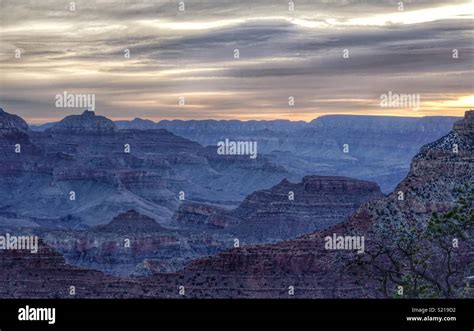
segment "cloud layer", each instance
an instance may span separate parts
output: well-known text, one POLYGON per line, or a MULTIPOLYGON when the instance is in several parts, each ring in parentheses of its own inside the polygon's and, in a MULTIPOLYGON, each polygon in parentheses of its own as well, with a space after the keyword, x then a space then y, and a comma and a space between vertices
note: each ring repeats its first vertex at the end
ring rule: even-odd
POLYGON ((411 116, 436 115, 459 115, 473 103, 473 15, 471 1, 405 1, 402 11, 397 1, 294 1, 294 11, 289 10, 289 1, 184 1, 185 11, 180 11, 180 1, 74 1, 75 9, 70 11, 70 1, 21 1, 0 0, 1 11, 0 52, 0 105, 8 111, 20 114, 31 122, 46 122, 82 110, 54 108, 55 95, 63 92, 96 94, 96 112, 115 118, 145 117, 154 119, 169 118, 309 119, 328 113, 379 114, 411 116), (421 94, 421 107, 418 111, 408 108, 380 108, 380 95, 389 91, 396 93, 421 94), (290 96, 295 98, 295 105, 290 107, 287 100, 290 96), (458 58, 453 58, 453 49, 458 51, 458 58), (179 105, 180 97, 184 97, 185 105, 179 105), (238 49, 239 59, 233 58, 238 49), (131 58, 124 56, 127 49, 131 58), (349 56, 343 57, 345 49, 349 56))

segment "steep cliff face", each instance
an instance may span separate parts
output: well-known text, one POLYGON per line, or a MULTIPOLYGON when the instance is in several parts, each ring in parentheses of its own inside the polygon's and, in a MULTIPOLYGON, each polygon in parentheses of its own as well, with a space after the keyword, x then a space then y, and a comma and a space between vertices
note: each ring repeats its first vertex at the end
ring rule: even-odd
POLYGON ((425 145, 414 158, 408 175, 386 199, 370 204, 364 209, 371 223, 366 235, 369 240, 369 254, 362 259, 369 267, 369 274, 380 281, 379 285, 388 295, 393 292, 394 286, 404 286, 412 297, 427 296, 458 297, 467 295, 463 289, 463 277, 472 275, 472 264, 474 260, 474 243, 472 239, 474 224, 474 142, 472 129, 474 125, 473 110, 466 112, 464 119, 456 123, 452 132, 430 144, 425 145))
POLYGON ((0 137, 7 137, 19 133, 27 133, 29 129, 27 123, 20 117, 6 112, 0 107, 0 137))
POLYGON ((390 197, 392 201, 396 200, 403 212, 410 212, 421 215, 437 211, 445 211, 454 205, 459 195, 459 191, 465 191, 467 187, 472 187, 474 183, 474 142, 473 138, 474 116, 474 111, 466 111, 466 117, 455 124, 452 132, 433 142, 422 147, 419 153, 415 156, 411 165, 409 174, 390 197), (403 192, 403 201, 398 197, 403 192))
POLYGON ((458 133, 462 136, 464 136, 470 139, 474 139, 474 111, 470 110, 465 113, 465 118, 458 121, 454 124, 454 131, 458 133))
POLYGON ((285 180, 268 190, 260 191, 250 195, 230 216, 243 220, 232 230, 238 236, 242 236, 246 241, 255 242, 284 240, 315 231, 320 230, 341 222, 365 202, 384 197, 376 183, 341 177, 306 176, 301 183, 294 184, 285 180))
POLYGON ((28 167, 22 159, 20 155, 29 154, 34 157, 36 157, 42 152, 31 143, 28 133, 30 132, 27 123, 20 117, 6 112, 0 107, 0 153, 2 157, 2 165, 0 165, 0 171, 13 172, 23 169, 28 169, 28 167))
POLYGON ((24 226, 26 224, 33 224, 35 223, 21 220, 10 220, 10 218, 16 218, 14 212, 6 213, 2 213, 1 209, 7 207, 17 192, 16 189, 22 182, 28 183, 24 186, 29 190, 34 190, 37 186, 31 182, 36 172, 40 172, 44 170, 44 166, 40 161, 43 156, 43 151, 31 142, 28 126, 24 120, 17 116, 6 112, 0 108, 0 201, 0 224, 24 226))

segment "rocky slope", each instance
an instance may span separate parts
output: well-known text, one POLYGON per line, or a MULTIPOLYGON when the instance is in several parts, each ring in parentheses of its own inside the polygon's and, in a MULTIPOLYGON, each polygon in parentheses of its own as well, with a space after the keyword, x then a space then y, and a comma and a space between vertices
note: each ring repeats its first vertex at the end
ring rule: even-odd
POLYGON ((64 298, 85 297, 89 298, 100 297, 113 297, 118 298, 128 296, 124 292, 124 287, 132 290, 136 283, 132 281, 109 277, 100 272, 71 266, 66 264, 64 257, 40 240, 38 254, 33 254, 23 251, 0 251, 0 280, 5 286, 0 287, 0 298, 64 298))
POLYGON ((24 120, 18 116, 6 113, 1 107, 0 110, 0 137, 7 137, 19 133, 27 133, 29 130, 28 124, 24 120))

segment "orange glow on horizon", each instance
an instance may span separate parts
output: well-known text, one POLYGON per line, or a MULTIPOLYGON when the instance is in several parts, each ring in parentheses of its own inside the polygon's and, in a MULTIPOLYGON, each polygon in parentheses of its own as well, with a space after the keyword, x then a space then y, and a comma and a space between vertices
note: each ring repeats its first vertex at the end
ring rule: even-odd
MULTIPOLYGON (((217 120, 239 120, 243 121, 256 120, 279 120, 302 121, 309 122, 319 117, 329 115, 356 115, 410 117, 439 116, 448 116, 463 117, 465 111, 474 108, 474 94, 466 95, 448 95, 445 100, 425 101, 421 102, 420 110, 415 110, 407 108, 374 108, 373 104, 371 110, 343 110, 329 112, 327 111, 310 112, 307 108, 303 109, 295 107, 293 112, 288 112, 288 108, 273 108, 273 112, 258 113, 258 108, 254 114, 245 113, 249 109, 232 109, 229 114, 224 114, 220 113, 214 117, 205 115, 201 117, 195 112, 201 110, 206 111, 208 107, 204 104, 187 104, 186 106, 189 111, 187 115, 182 115, 183 109, 174 105, 163 105, 151 100, 143 100, 137 103, 143 108, 142 114, 135 113, 129 116, 115 116, 110 114, 102 113, 99 108, 96 112, 97 115, 101 115, 115 121, 120 120, 132 120, 136 118, 148 119, 157 122, 161 120, 208 120, 212 119, 217 120), (158 116, 150 113, 158 106, 165 106, 170 109, 181 110, 181 115, 173 116, 158 116)), ((31 124, 40 124, 58 121, 71 114, 64 114, 63 116, 47 117, 42 118, 25 116, 24 119, 31 124)), ((133 101, 128 100, 123 102, 119 101, 114 102, 114 106, 123 106, 132 107, 133 101)), ((225 92, 218 93, 206 92, 202 95, 208 97, 214 94, 222 97, 234 94, 225 92)), ((80 114, 83 110, 78 110, 73 114, 80 114)), ((343 103, 343 100, 337 100, 338 104, 343 103)), ((198 93, 192 95, 198 96, 198 93)))
MULTIPOLYGON (((238 117, 230 115, 226 116, 221 116, 213 118, 209 117, 198 118, 190 116, 178 116, 174 117, 166 116, 148 116, 144 115, 128 116, 108 116, 96 111, 97 116, 98 115, 104 116, 114 121, 130 121, 136 118, 158 122, 162 120, 217 120, 231 120, 250 121, 254 120, 261 121, 284 120, 295 121, 302 121, 309 122, 319 117, 331 115, 344 115, 367 116, 382 116, 405 117, 445 116, 462 117, 464 116, 464 112, 474 107, 464 107, 461 109, 448 113, 445 111, 441 113, 437 111, 423 112, 409 111, 401 113, 395 110, 388 112, 370 112, 348 111, 334 112, 303 114, 255 114, 253 115, 249 114, 238 117)), ((25 117, 25 121, 29 124, 36 125, 59 121, 70 114, 60 117, 36 118, 25 117)))

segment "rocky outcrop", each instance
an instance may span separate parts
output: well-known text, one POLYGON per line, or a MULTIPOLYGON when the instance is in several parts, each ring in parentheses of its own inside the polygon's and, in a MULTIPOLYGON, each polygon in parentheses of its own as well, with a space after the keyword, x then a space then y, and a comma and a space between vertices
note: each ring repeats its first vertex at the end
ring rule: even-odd
POLYGON ((114 123, 110 120, 103 116, 95 115, 95 112, 86 110, 80 115, 71 115, 66 117, 62 120, 54 125, 50 128, 46 130, 47 133, 80 134, 109 134, 115 132, 117 129, 114 123))
POLYGON ((6 137, 14 135, 20 133, 27 133, 29 129, 27 123, 20 117, 16 115, 7 113, 0 107, 0 137, 6 137))
POLYGON ((457 121, 454 125, 454 131, 458 133, 463 136, 469 137, 470 139, 474 139, 474 110, 471 110, 466 112, 464 119, 457 121))
POLYGON ((342 221, 354 212, 365 202, 384 197, 376 183, 344 177, 324 176, 307 176, 299 183, 292 183, 285 179, 270 189, 258 191, 251 194, 234 210, 224 210, 204 204, 183 204, 175 216, 176 220, 181 224, 194 225, 206 225, 210 228, 219 226, 246 243, 271 242, 285 240, 326 228, 342 221))
POLYGON ((365 202, 384 197, 376 183, 342 177, 324 176, 306 176, 301 183, 294 184, 285 180, 268 190, 259 191, 249 196, 231 215, 235 218, 243 220, 233 229, 236 234, 248 241, 255 242, 285 240, 326 228, 341 222, 355 211, 365 202))
POLYGON ((11 195, 11 188, 9 183, 14 182, 10 177, 27 174, 37 171, 42 171, 43 165, 38 162, 43 155, 43 151, 32 143, 29 134, 29 129, 27 123, 20 117, 6 112, 0 108, 0 155, 1 159, 0 166, 0 198, 3 192, 8 196, 11 195))
POLYGON ((122 213, 117 216, 108 224, 96 227, 97 231, 105 232, 109 232, 119 234, 132 234, 138 232, 157 232, 162 231, 165 229, 162 227, 151 218, 140 214, 134 210, 129 210, 128 212, 122 213))

